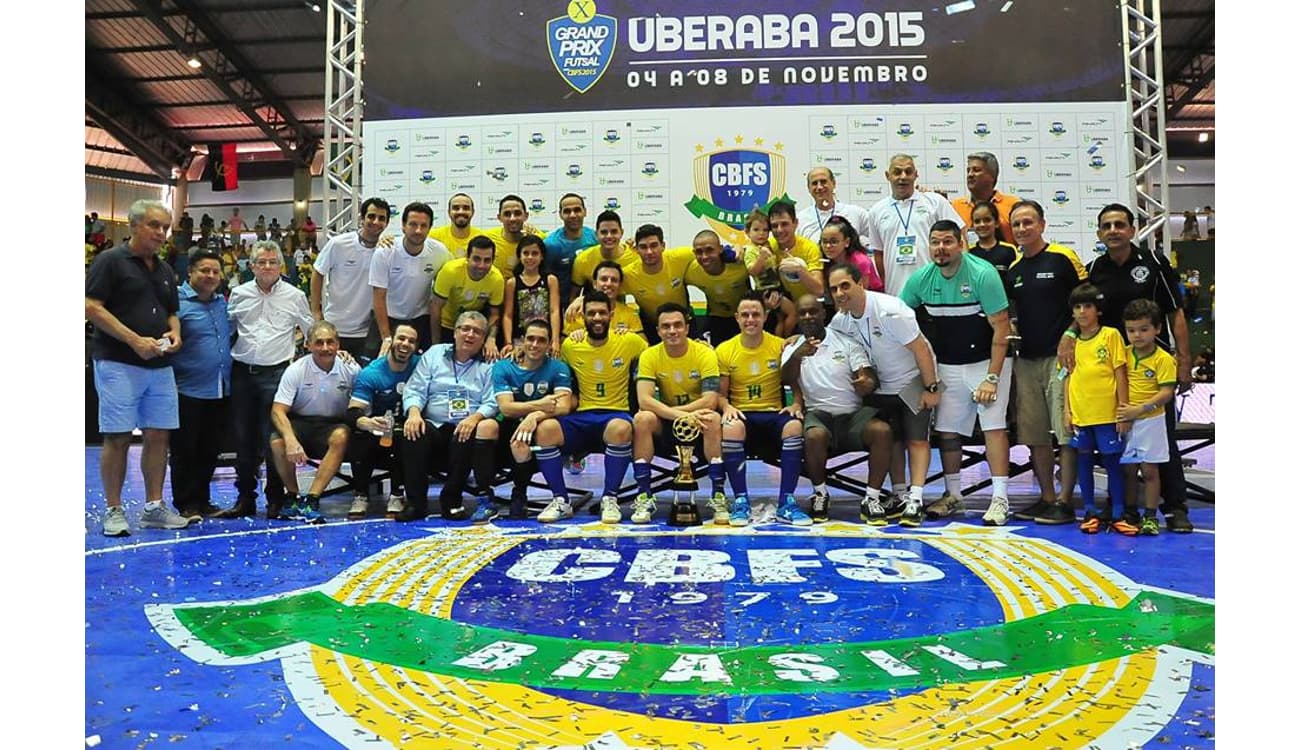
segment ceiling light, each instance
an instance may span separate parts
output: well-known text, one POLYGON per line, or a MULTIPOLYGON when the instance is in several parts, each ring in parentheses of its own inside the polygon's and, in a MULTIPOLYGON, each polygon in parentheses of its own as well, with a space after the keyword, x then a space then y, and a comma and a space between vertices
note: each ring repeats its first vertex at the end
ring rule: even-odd
POLYGON ((202 63, 197 56, 191 56, 187 59, 186 63, 189 67, 193 69, 197 69, 201 67, 202 63))
POLYGON ((1208 142, 1209 138, 1209 133, 1203 131, 1199 133, 1198 138, 1197 137, 1198 142, 1203 143, 1208 142))
POLYGON ((322 10, 319 4, 311 2, 303 2, 306 6, 315 12, 319 13, 322 10))

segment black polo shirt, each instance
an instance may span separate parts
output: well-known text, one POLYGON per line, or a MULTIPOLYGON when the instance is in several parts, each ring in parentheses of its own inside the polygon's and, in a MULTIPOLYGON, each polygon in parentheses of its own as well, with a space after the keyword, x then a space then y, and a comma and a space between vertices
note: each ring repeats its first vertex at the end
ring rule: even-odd
MULTIPOLYGON (((178 312, 179 306, 176 276, 172 267, 156 258, 152 270, 124 245, 101 253, 90 266, 86 277, 85 296, 101 301, 106 309, 128 328, 142 336, 160 338, 169 331, 168 318, 178 312)), ((142 360, 128 345, 115 339, 96 327, 93 336, 92 357, 96 360, 109 360, 142 367, 161 368, 171 365, 167 357, 142 360)))
POLYGON ((998 272, 1003 281, 1005 289, 1009 292, 1008 270, 1018 257, 1017 247, 1005 242, 998 242, 993 248, 985 249, 977 244, 970 247, 968 253, 990 263, 998 272))
POLYGON ((1114 327, 1127 339, 1123 318, 1123 309, 1132 300, 1142 298, 1154 300, 1160 308, 1164 318, 1157 342, 1164 349, 1172 351, 1171 317, 1175 311, 1183 308, 1183 299, 1178 287, 1178 276, 1164 257, 1131 244, 1131 253, 1125 265, 1117 265, 1108 253, 1098 256, 1087 267, 1090 282, 1099 288, 1104 296, 1100 319, 1102 325, 1114 327))
POLYGON ((1008 272, 1008 297, 1012 302, 1021 340, 1019 351, 1022 358, 1042 358, 1056 355, 1059 339, 1073 319, 1069 298, 1071 291, 1086 279, 1083 267, 1069 249, 1059 245, 1050 244, 1032 257, 1022 254, 1011 266, 1008 272))

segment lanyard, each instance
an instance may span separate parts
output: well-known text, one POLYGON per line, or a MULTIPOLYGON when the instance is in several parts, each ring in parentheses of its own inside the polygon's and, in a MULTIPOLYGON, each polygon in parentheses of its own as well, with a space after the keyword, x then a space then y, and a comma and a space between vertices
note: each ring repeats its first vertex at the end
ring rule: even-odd
POLYGON ((453 357, 452 361, 453 377, 458 386, 460 384, 459 377, 463 372, 468 372, 474 364, 473 360, 465 364, 463 371, 453 357))
MULTIPOLYGON (((824 231, 825 223, 821 218, 821 211, 814 202, 813 208, 814 206, 815 217, 818 223, 818 232, 824 231)), ((827 221, 829 221, 830 217, 834 215, 835 205, 833 203, 828 212, 827 221)))
MULTIPOLYGON (((864 333, 864 329, 869 330, 869 307, 864 304, 864 312, 860 322, 854 321, 857 330, 870 357, 872 351, 873 345, 870 339, 870 336, 864 333)), ((850 319, 853 318, 849 315, 850 319)))
POLYGON ((904 233, 907 233, 909 229, 910 220, 914 206, 914 202, 909 198, 909 211, 907 219, 904 219, 898 206, 898 201, 893 206, 902 224, 904 233))

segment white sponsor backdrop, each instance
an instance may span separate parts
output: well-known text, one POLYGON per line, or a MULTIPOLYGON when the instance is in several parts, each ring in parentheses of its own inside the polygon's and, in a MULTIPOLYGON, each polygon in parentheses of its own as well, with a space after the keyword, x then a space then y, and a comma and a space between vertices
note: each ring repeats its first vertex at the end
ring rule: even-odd
POLYGON ((476 199, 476 226, 495 227, 496 202, 503 195, 517 193, 530 204, 530 222, 547 230, 558 225, 557 200, 570 190, 586 197, 590 222, 605 206, 616 206, 629 233, 644 222, 663 225, 669 244, 687 244, 704 223, 684 207, 694 196, 710 197, 695 185, 695 157, 732 149, 767 151, 785 156, 785 190, 801 207, 809 201, 804 176, 810 167, 824 163, 836 172, 839 199, 866 207, 890 193, 884 174, 890 155, 903 151, 916 157, 921 185, 948 190, 951 198, 965 192, 965 155, 974 151, 991 151, 1001 162, 1000 190, 1041 202, 1047 210, 1048 239, 1084 250, 1080 257, 1091 258, 1097 210, 1109 201, 1129 202, 1130 151, 1123 103, 1096 102, 1047 105, 1022 104, 757 107, 702 110, 638 110, 371 121, 364 126, 363 194, 383 197, 399 208, 413 200, 429 201, 436 209, 435 224, 445 223, 446 198, 459 191, 476 199))

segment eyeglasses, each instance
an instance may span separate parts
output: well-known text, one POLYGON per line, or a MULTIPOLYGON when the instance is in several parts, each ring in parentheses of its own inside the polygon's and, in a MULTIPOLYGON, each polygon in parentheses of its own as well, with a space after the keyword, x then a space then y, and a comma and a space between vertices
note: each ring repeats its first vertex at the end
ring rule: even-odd
POLYGON ((474 333, 480 335, 484 335, 485 333, 484 329, 471 325, 462 325, 457 328, 458 331, 465 333, 474 333))
POLYGON ((277 259, 260 259, 252 262, 253 266, 268 267, 276 267, 281 265, 281 261, 277 259))

